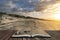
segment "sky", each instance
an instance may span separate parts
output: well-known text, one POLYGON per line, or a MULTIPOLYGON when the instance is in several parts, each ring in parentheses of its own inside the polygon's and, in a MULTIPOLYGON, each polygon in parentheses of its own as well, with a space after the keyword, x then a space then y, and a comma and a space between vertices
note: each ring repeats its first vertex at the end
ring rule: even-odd
POLYGON ((13 12, 26 11, 31 11, 36 10, 36 8, 35 10, 36 6, 43 7, 45 7, 45 5, 48 5, 46 4, 50 2, 50 5, 52 1, 50 0, 0 0, 0 11, 13 12), (41 4, 42 4, 42 5, 41 6, 41 4))
POLYGON ((13 13, 21 15, 30 16, 36 17, 39 18, 39 17, 42 18, 47 18, 45 17, 49 18, 50 16, 49 15, 51 14, 45 13, 45 14, 40 11, 45 11, 43 10, 47 9, 47 6, 50 5, 54 4, 55 0, 0 0, 0 11, 1 11, 13 14, 13 13), (29 13, 19 13, 21 12, 31 12, 29 13), (37 12, 38 11, 40 12, 37 12))
POLYGON ((39 2, 39 0, 0 0, 0 11, 12 12, 19 11, 30 11, 34 10, 35 6, 35 4, 39 2))

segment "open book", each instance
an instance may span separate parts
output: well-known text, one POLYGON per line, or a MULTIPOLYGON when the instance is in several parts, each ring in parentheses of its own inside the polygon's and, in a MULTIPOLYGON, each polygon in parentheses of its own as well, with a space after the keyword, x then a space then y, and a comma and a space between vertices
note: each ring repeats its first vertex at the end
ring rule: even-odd
POLYGON ((52 37, 50 35, 40 34, 28 35, 30 34, 25 34, 23 35, 12 35, 12 37, 28 37, 26 38, 31 37, 39 37, 48 38, 52 37))

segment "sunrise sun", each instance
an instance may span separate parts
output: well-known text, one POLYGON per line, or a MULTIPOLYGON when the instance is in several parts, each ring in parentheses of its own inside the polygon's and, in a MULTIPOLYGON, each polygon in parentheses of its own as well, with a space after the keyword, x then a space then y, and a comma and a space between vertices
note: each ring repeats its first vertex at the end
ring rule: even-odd
POLYGON ((56 20, 60 20, 60 3, 57 3, 55 4, 50 8, 52 12, 51 11, 52 15, 52 19, 56 20))
POLYGON ((59 20, 60 20, 60 3, 58 3, 54 5, 55 6, 52 6, 56 8, 54 9, 55 11, 54 10, 55 13, 53 16, 54 19, 59 20))
POLYGON ((60 20, 60 14, 54 14, 53 18, 57 20, 60 20))

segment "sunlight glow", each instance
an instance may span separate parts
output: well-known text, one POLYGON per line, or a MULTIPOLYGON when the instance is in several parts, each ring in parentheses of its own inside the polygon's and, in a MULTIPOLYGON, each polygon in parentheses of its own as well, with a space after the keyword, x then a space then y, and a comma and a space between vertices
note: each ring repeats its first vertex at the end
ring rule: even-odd
POLYGON ((56 4, 52 7, 56 7, 54 8, 55 12, 54 10, 55 14, 53 16, 54 19, 59 20, 60 20, 60 3, 56 4))
POLYGON ((57 20, 60 20, 60 13, 58 14, 54 14, 53 18, 57 20))
POLYGON ((48 5, 46 10, 42 11, 45 13, 47 13, 46 18, 54 20, 60 20, 60 3, 54 3, 56 4, 48 5), (48 15, 48 16, 47 17, 47 15, 48 15))

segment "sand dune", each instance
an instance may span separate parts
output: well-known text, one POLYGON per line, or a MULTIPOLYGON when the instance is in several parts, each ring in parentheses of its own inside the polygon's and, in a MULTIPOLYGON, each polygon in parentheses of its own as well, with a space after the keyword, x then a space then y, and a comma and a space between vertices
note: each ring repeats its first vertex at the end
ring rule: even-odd
POLYGON ((21 32, 19 33, 24 34, 26 32, 30 34, 39 33, 44 33, 45 30, 60 30, 60 22, 58 21, 51 21, 43 20, 31 19, 23 18, 19 18, 13 17, 9 18, 11 17, 9 15, 8 20, 9 22, 6 22, 7 20, 5 18, 2 23, 4 25, 0 25, 0 30, 3 29, 1 30, 7 29, 14 30, 18 30, 18 32, 21 32), (9 19, 12 19, 11 18, 13 19, 13 21, 9 19), (15 20, 16 20, 16 21, 15 22, 15 20), (4 22, 4 21, 5 21, 5 22, 4 22))

